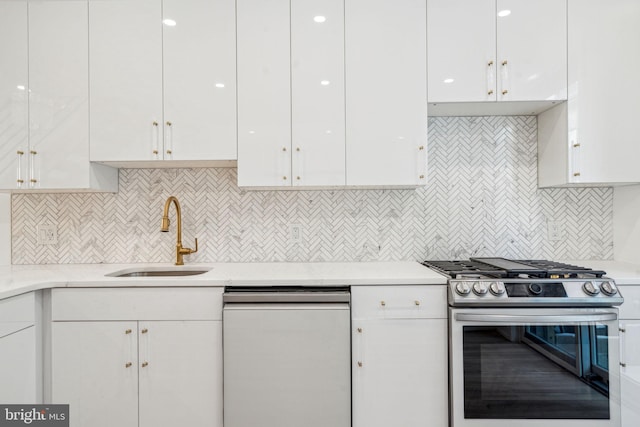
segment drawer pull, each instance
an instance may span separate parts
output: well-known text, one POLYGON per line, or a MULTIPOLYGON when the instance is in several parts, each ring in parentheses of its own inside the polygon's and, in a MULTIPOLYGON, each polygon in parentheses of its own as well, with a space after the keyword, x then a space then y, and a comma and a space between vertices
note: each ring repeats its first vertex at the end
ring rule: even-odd
POLYGON ((626 367, 626 363, 622 362, 620 362, 620 366, 622 367, 626 367))
POLYGON ((357 362, 358 367, 362 367, 363 365, 364 364, 360 361, 357 362))
POLYGON ((143 362, 141 366, 143 367, 143 368, 148 366, 149 363, 145 361, 146 362, 143 362))
POLYGON ((385 301, 381 301, 380 304, 380 305, 384 307, 385 305, 386 307, 386 302, 385 301))
POLYGON ((141 330, 141 333, 144 334, 148 333, 148 329, 146 328, 145 328, 141 330))
POLYGON ((125 329, 125 334, 131 334, 132 332, 132 330, 131 329, 127 329, 126 331, 125 329))
POLYGON ((420 301, 416 300, 415 301, 415 305, 418 306, 420 305, 420 301))
POLYGON ((619 329, 620 332, 625 333, 626 331, 626 329, 621 327, 619 329))
POLYGON ((133 365, 132 364, 131 362, 127 362, 125 365, 125 368, 129 368, 133 365))
POLYGON ((362 333, 363 329, 361 328, 357 328, 357 332, 360 333, 362 333))

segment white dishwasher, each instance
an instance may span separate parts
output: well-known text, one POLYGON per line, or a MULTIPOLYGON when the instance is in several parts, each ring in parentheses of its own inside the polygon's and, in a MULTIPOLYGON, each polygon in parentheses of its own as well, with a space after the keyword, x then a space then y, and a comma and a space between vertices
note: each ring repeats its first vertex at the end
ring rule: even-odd
POLYGON ((350 334, 350 295, 348 287, 234 287, 226 287, 223 299, 224 402, 224 427, 351 427, 350 334))

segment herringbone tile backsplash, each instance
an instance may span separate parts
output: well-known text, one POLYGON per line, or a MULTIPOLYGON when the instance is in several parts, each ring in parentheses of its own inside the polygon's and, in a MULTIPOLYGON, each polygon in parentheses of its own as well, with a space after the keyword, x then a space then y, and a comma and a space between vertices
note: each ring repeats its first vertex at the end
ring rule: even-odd
POLYGON ((116 194, 17 194, 12 196, 12 255, 14 264, 154 262, 172 262, 175 242, 175 229, 173 224, 169 233, 160 233, 160 223, 164 201, 170 195, 176 195, 182 204, 184 245, 192 247, 194 237, 199 239, 200 251, 186 258, 187 262, 324 261, 414 260, 462 258, 473 256, 501 256, 517 258, 578 259, 613 259, 613 190, 609 188, 537 190, 536 185, 536 118, 532 116, 501 117, 430 118, 429 123, 429 185, 415 190, 243 191, 236 186, 236 169, 133 169, 120 171, 120 192, 116 194), (37 224, 55 224, 58 231, 58 244, 38 245, 36 233, 37 224), (547 221, 557 221, 563 232, 562 240, 549 241, 547 221), (301 224, 302 238, 300 243, 290 242, 290 224, 301 224))

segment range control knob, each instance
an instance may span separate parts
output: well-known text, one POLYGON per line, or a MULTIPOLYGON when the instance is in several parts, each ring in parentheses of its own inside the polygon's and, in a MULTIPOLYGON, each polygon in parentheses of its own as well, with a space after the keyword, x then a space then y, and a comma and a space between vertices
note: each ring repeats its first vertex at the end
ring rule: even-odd
POLYGON ((455 287, 456 293, 457 293, 462 296, 465 296, 467 295, 472 291, 467 283, 458 283, 455 287))
POLYGON ((600 293, 600 291, 593 283, 593 282, 588 281, 590 282, 585 282, 582 287, 584 292, 590 296, 594 296, 600 293))
POLYGON ((602 283, 601 282, 600 288, 603 293, 608 296, 613 296, 617 294, 618 293, 617 288, 613 283, 606 281, 602 283))
POLYGON ((543 290, 541 285, 537 283, 531 283, 528 287, 529 291, 533 294, 535 295, 539 295, 542 293, 542 289, 543 290))
POLYGON ((490 292, 495 296, 499 296, 504 294, 506 290, 504 284, 501 282, 492 282, 489 287, 490 292))
POLYGON ((487 294, 488 290, 488 289, 485 283, 481 282, 475 282, 473 285, 473 291, 476 295, 481 296, 487 294))

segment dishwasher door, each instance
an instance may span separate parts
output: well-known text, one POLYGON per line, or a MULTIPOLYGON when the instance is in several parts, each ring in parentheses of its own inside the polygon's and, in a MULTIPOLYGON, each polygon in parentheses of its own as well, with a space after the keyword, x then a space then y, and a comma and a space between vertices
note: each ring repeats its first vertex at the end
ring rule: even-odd
POLYGON ((295 302, 239 303, 225 303, 223 313, 224 371, 224 427, 351 427, 350 351, 350 312, 348 303, 332 302, 295 302))

